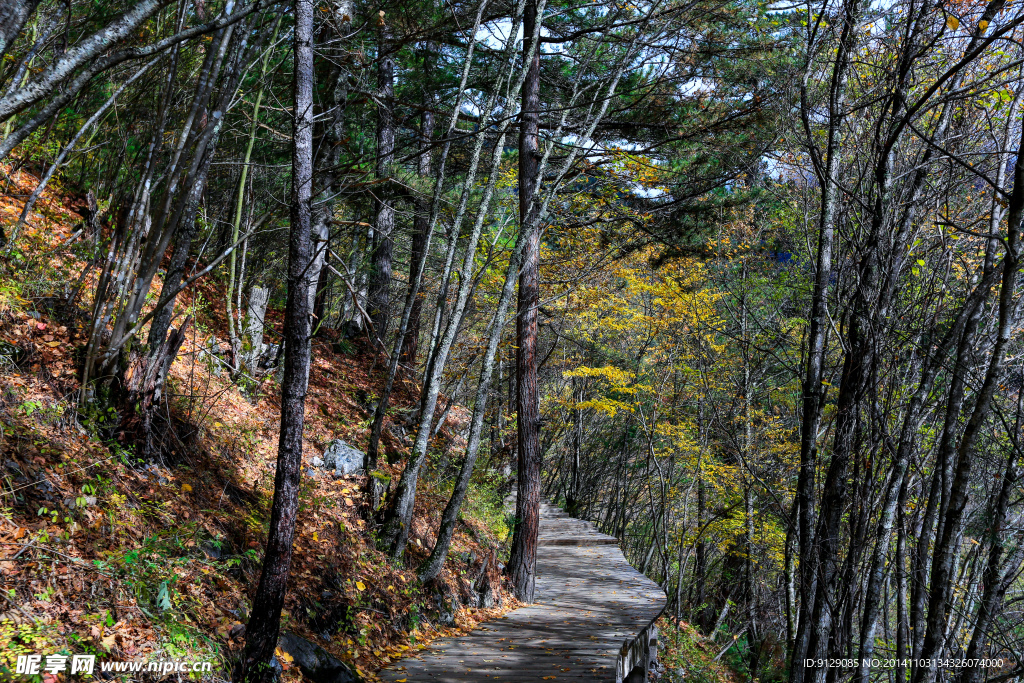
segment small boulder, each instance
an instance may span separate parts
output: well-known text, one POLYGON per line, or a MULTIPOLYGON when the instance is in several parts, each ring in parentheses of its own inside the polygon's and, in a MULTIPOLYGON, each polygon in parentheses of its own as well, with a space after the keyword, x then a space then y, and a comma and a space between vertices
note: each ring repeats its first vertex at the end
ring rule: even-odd
POLYGON ((210 538, 205 540, 200 544, 200 548, 209 560, 220 560, 229 555, 231 550, 229 541, 221 537, 216 538, 210 538))
POLYGON ((323 467, 324 463, 323 459, 319 457, 313 457, 311 461, 312 467, 323 467))
POLYGON ((317 683, 358 683, 359 680, 347 665, 333 656, 321 647, 292 633, 281 633, 278 643, 278 647, 292 657, 296 665, 298 665, 304 676, 317 683))
POLYGON ((335 476, 339 477, 352 474, 362 473, 365 454, 342 440, 334 440, 325 449, 323 457, 323 466, 334 470, 335 476))

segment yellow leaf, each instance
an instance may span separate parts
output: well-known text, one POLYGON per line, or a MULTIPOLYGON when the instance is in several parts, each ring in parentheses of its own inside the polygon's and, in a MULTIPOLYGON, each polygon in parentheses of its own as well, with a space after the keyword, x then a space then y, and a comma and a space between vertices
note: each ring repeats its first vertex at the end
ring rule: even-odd
POLYGON ((989 23, 988 21, 983 20, 979 22, 978 27, 981 32, 985 31, 989 23))
POLYGON ((313 540, 318 541, 318 536, 317 532, 314 532, 312 536, 313 540))
POLYGON ((401 679, 397 679, 396 683, 406 683, 407 679, 408 678, 405 678, 401 679))
POLYGON ((947 27, 952 30, 956 30, 959 26, 959 20, 954 16, 951 15, 947 17, 946 23, 947 27))
POLYGON ((289 663, 294 661, 293 656, 283 650, 279 647, 275 649, 275 654, 289 663))
POLYGON ((57 347, 61 345, 61 341, 51 341, 53 342, 48 342, 47 341, 46 346, 53 348, 57 347))
POLYGON ((356 586, 359 591, 364 591, 366 587, 365 586, 362 581, 356 581, 356 586))
POLYGON ((190 492, 192 491, 192 487, 188 484, 183 484, 182 487, 182 491, 186 493, 190 492))

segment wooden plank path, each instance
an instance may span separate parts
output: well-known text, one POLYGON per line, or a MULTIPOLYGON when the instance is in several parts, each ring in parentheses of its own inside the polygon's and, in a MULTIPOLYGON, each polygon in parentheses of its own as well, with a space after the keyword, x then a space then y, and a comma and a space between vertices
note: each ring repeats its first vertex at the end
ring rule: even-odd
POLYGON ((513 611, 501 618, 485 623, 462 638, 439 640, 417 655, 397 662, 379 674, 390 683, 406 679, 409 683, 483 681, 616 681, 616 660, 625 641, 636 637, 663 609, 666 598, 660 587, 630 566, 619 549, 617 539, 597 532, 591 523, 569 517, 557 508, 542 504, 535 603, 513 611))

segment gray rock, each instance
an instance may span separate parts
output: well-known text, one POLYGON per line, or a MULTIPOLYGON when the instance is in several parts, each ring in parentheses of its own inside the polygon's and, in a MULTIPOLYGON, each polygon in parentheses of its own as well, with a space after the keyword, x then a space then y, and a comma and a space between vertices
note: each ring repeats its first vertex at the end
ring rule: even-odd
POLYGON ((342 440, 334 440, 325 449, 323 457, 323 467, 333 469, 336 477, 362 473, 365 454, 342 440))
POLYGON ((212 560, 219 560, 225 558, 231 551, 230 542, 221 537, 207 539, 200 544, 200 548, 207 557, 212 560))
POLYGON ((281 633, 277 646, 290 655, 301 670, 304 676, 317 683, 358 683, 360 679, 356 677, 349 667, 319 646, 294 634, 288 633, 281 633))
POLYGON ((313 457, 310 464, 314 467, 324 467, 324 462, 322 458, 317 457, 313 457))

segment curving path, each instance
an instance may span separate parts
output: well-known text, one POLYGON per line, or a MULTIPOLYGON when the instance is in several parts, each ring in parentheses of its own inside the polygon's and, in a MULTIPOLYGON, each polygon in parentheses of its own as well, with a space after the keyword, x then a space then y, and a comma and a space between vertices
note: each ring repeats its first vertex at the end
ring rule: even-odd
POLYGON ((625 641, 635 639, 662 610, 666 596, 659 586, 631 567, 620 552, 617 539, 597 532, 591 523, 572 518, 557 508, 542 504, 535 603, 488 622, 461 638, 436 640, 429 649, 396 663, 379 674, 390 683, 406 679, 409 683, 483 681, 616 681, 617 661, 625 641))

